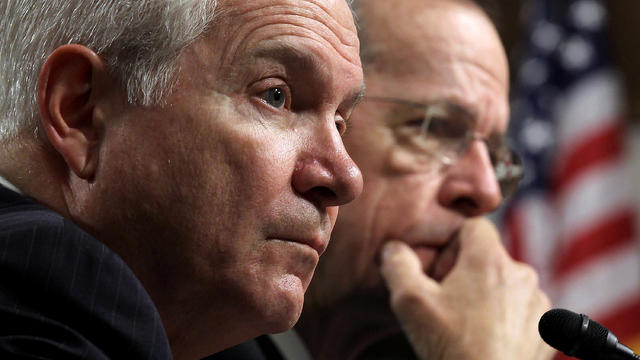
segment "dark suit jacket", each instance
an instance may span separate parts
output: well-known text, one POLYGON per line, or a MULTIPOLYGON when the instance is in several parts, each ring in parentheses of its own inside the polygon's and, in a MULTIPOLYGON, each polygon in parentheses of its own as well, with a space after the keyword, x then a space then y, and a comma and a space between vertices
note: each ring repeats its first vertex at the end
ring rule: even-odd
POLYGON ((264 335, 254 339, 209 356, 201 360, 285 360, 268 336, 264 335))
MULTIPOLYGON (((240 344, 208 357, 202 360, 298 360, 285 358, 270 339, 268 336, 264 335, 250 341, 240 344)), ((363 350, 356 358, 358 360, 417 360, 418 358, 405 336, 401 334, 397 334, 381 340, 372 344, 363 350)))
POLYGON ((0 359, 172 359, 169 343, 158 313, 149 296, 128 266, 112 251, 72 223, 53 211, 0 185, 0 359))

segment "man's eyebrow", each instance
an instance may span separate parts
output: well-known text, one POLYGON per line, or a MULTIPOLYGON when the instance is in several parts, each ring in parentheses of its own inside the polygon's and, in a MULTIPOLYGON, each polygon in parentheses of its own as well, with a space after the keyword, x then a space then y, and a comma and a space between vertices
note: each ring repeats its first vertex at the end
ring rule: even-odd
POLYGON ((351 116, 354 110, 357 106, 363 99, 365 95, 366 87, 365 83, 362 83, 359 89, 352 94, 345 102, 349 108, 349 115, 344 118, 347 128, 347 132, 351 127, 351 116))
MULTIPOLYGON (((247 59, 249 60, 258 58, 271 59, 281 63, 287 67, 301 72, 310 73, 314 73, 317 78, 329 78, 330 74, 325 65, 312 54, 296 47, 290 44, 282 43, 277 44, 259 47, 249 52, 247 59)), ((365 93, 366 87, 363 82, 360 87, 352 93, 342 102, 352 108, 362 101, 365 93)))
MULTIPOLYGON (((479 114, 476 108, 472 104, 461 101, 455 98, 446 98, 441 101, 451 108, 468 117, 472 120, 473 126, 475 128, 480 120, 479 119, 479 114)), ((506 132, 499 131, 494 128, 492 128, 489 133, 488 137, 498 137, 504 140, 506 139, 506 132)))
POLYGON ((363 99, 365 96, 366 91, 366 87, 365 83, 362 83, 358 91, 355 92, 352 96, 349 101, 350 102, 352 107, 354 107, 360 103, 363 99))
POLYGON ((312 71, 317 72, 324 70, 324 66, 316 60, 316 58, 310 53, 289 44, 279 43, 278 44, 266 46, 262 46, 252 50, 248 55, 247 60, 250 61, 257 58, 269 59, 277 61, 288 67, 296 68, 302 71, 312 71))

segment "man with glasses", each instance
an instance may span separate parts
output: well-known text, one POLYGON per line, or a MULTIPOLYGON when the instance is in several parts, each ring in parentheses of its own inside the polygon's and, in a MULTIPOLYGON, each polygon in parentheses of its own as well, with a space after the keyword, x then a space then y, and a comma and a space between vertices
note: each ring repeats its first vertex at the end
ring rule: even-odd
POLYGON ((364 100, 376 103, 378 107, 385 108, 385 114, 396 119, 410 119, 401 125, 409 125, 414 128, 406 134, 417 138, 413 141, 416 166, 421 167, 428 171, 434 169, 432 160, 436 159, 445 165, 453 165, 459 157, 467 152, 475 140, 485 142, 493 170, 503 198, 507 198, 514 192, 523 173, 523 169, 518 155, 507 145, 504 135, 497 133, 493 133, 487 138, 474 130, 477 115, 463 105, 457 104, 455 100, 438 100, 426 103, 415 102, 403 99, 387 97, 367 96, 364 100))
MULTIPOLYGON (((505 137, 509 117, 507 60, 496 30, 479 3, 468 0, 362 0, 356 3, 367 94, 352 116, 344 145, 363 172, 364 188, 360 198, 342 207, 328 247, 307 293, 302 318, 295 328, 307 352, 292 354, 297 336, 291 333, 271 337, 288 359, 404 359, 408 358, 435 359, 549 359, 554 351, 542 342, 536 330, 539 317, 551 304, 539 287, 536 275, 530 267, 512 260, 506 252, 492 223, 480 217, 496 209, 514 190, 523 171, 517 157, 506 144, 505 137)), ((257 344, 269 348, 263 337, 257 344)))
POLYGON ((506 144, 505 134, 508 123, 508 63, 499 36, 480 3, 468 0, 404 0, 400 1, 369 0, 356 2, 367 95, 351 117, 351 127, 345 138, 346 149, 362 170, 365 183, 361 198, 342 207, 332 235, 332 242, 320 264, 307 294, 302 317, 296 328, 313 359, 368 359, 417 357, 424 359, 548 359, 553 351, 542 342, 537 332, 537 320, 550 305, 548 298, 539 288, 535 272, 527 265, 515 262, 507 254, 493 225, 481 216, 495 210, 515 189, 523 172, 518 157, 506 144))

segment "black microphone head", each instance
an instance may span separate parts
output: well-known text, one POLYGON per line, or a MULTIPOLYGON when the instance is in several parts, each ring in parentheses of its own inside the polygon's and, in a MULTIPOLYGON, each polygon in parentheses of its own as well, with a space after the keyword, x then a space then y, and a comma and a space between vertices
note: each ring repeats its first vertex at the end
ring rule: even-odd
POLYGON ((543 340, 553 347, 570 356, 574 356, 584 360, 595 359, 599 359, 601 354, 605 353, 609 331, 602 325, 590 319, 587 328, 583 330, 583 315, 564 309, 553 309, 546 312, 541 318, 539 322, 539 332, 543 340))

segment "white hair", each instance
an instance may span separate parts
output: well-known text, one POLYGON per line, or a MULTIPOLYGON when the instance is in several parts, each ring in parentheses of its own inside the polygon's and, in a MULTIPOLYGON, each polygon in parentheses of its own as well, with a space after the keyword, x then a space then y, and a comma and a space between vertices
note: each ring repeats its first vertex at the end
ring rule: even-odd
POLYGON ((35 132, 38 126, 38 117, 36 91, 39 72, 47 56, 60 46, 66 44, 80 44, 90 48, 103 58, 108 67, 108 71, 118 79, 131 104, 150 105, 161 102, 172 89, 178 56, 183 49, 204 33, 213 19, 217 0, 0 0, 0 141, 13 138, 23 131, 35 132))

